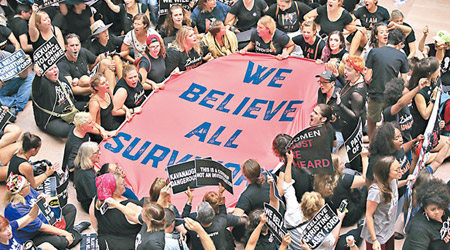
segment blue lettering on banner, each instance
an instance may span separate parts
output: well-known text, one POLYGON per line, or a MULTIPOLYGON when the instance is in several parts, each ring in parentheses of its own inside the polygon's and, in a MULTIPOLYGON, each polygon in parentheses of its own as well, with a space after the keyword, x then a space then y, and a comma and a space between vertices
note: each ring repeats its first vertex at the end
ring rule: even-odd
MULTIPOLYGON (((116 154, 120 154, 122 151, 122 156, 127 159, 133 161, 137 161, 141 160, 142 164, 147 165, 151 160, 151 166, 156 169, 163 161, 168 160, 167 166, 173 165, 191 160, 193 158, 205 158, 200 156, 194 156, 191 154, 187 154, 179 159, 179 151, 159 144, 154 144, 151 148, 152 143, 148 141, 143 142, 143 146, 140 147, 137 153, 133 155, 131 154, 142 140, 141 138, 134 138, 130 135, 121 131, 117 136, 112 138, 112 142, 108 142, 104 144, 105 149, 110 151, 116 154), (146 151, 149 151, 142 161, 141 159, 146 151)), ((234 181, 235 185, 239 185, 246 180, 242 174, 240 164, 229 162, 228 163, 220 162, 221 163, 228 168, 232 169, 233 179, 239 175, 238 179, 234 181)), ((232 139, 237 137, 241 131, 238 130, 230 139, 226 144, 234 145, 232 139)))
POLYGON ((249 62, 245 76, 243 82, 246 83, 251 83, 255 85, 258 85, 272 74, 276 69, 277 71, 271 80, 268 84, 267 86, 270 87, 281 88, 282 84, 277 83, 277 81, 283 81, 286 77, 281 75, 284 73, 288 74, 292 72, 292 69, 286 69, 280 68, 277 70, 277 68, 270 68, 267 72, 263 73, 269 68, 259 65, 257 67, 256 72, 252 74, 253 70, 255 64, 251 61, 249 61, 249 62))
POLYGON ((240 115, 243 110, 242 117, 253 119, 256 119, 261 116, 265 121, 270 121, 279 113, 281 113, 279 120, 281 122, 288 122, 293 121, 294 115, 299 107, 297 105, 303 104, 303 100, 284 100, 277 102, 273 100, 268 100, 246 97, 237 100, 233 94, 213 89, 208 90, 205 86, 200 85, 196 83, 192 83, 187 90, 186 90, 178 97, 189 102, 197 103, 200 105, 209 109, 214 109, 218 111, 235 115, 240 115), (280 111, 284 108, 283 112, 280 111))
MULTIPOLYGON (((211 127, 211 123, 207 122, 204 122, 196 128, 191 131, 185 135, 186 138, 190 138, 195 135, 196 136, 197 136, 199 141, 201 142, 205 142, 206 138, 207 135, 211 127)), ((223 143, 222 142, 217 140, 218 138, 226 128, 225 126, 220 126, 214 133, 211 137, 207 142, 209 144, 219 146, 223 143)), ((238 146, 239 145, 233 143, 236 139, 242 132, 242 130, 238 129, 237 129, 224 145, 224 147, 233 148, 237 148, 238 146)))

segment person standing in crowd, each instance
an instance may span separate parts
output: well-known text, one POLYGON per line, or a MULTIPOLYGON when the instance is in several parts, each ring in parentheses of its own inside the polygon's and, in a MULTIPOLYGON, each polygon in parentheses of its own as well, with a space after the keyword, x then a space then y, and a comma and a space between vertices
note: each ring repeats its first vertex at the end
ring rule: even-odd
POLYGON ((134 65, 126 65, 123 71, 124 77, 120 79, 116 86, 114 90, 113 105, 112 115, 116 117, 118 123, 122 124, 121 123, 126 120, 130 120, 133 115, 138 114, 142 112, 141 106, 145 100, 144 89, 139 79, 138 71, 134 65))
POLYGON ((276 29, 276 25, 274 20, 269 16, 262 16, 258 22, 257 28, 253 30, 251 35, 250 42, 247 46, 240 50, 241 55, 246 53, 246 52, 254 50, 257 53, 270 54, 276 56, 277 59, 282 60, 287 58, 291 54, 295 47, 295 45, 292 41, 291 38, 281 31, 276 29))
POLYGON ((304 21, 301 25, 302 34, 299 35, 292 38, 293 42, 300 47, 303 53, 304 58, 315 60, 321 59, 322 55, 322 52, 325 47, 325 41, 320 38, 317 34, 317 25, 312 21, 304 21))
POLYGON ((270 6, 266 14, 270 16, 275 20, 277 29, 289 34, 289 33, 293 33, 297 34, 301 30, 304 34, 303 25, 305 13, 306 14, 313 9, 303 2, 299 1, 289 0, 279 0, 274 4, 270 6))
POLYGON ((64 48, 64 39, 61 31, 58 26, 53 26, 50 17, 47 12, 40 10, 39 9, 37 4, 33 4, 32 9, 32 13, 28 25, 28 31, 31 43, 34 51, 47 41, 53 37, 55 37, 61 47, 64 48))
POLYGON ((101 152, 100 151, 97 143, 93 142, 84 142, 79 148, 78 153, 74 161, 75 170, 74 171, 74 179, 73 181, 76 192, 77 199, 81 204, 81 206, 86 213, 89 213, 89 208, 93 199, 96 195, 96 188, 95 184, 96 170, 100 169, 99 165, 98 167, 101 152))
POLYGON ((368 84, 368 115, 367 119, 368 125, 368 135, 371 139, 376 128, 375 124, 381 120, 381 113, 384 106, 384 99, 383 95, 386 83, 402 74, 402 78, 406 80, 406 75, 409 70, 409 66, 407 58, 405 54, 399 51, 403 45, 405 34, 399 29, 394 29, 389 32, 388 39, 388 45, 383 47, 372 49, 369 53, 366 62, 367 71, 365 75, 365 79, 368 84))
POLYGON ((34 171, 33 167, 30 163, 30 158, 38 154, 41 147, 41 138, 38 136, 27 132, 22 135, 22 146, 21 150, 12 157, 8 168, 8 172, 7 176, 14 175, 21 175, 25 177, 30 184, 32 188, 36 188, 40 185, 50 176, 55 172, 55 166, 47 166, 45 172, 39 175, 34 176, 34 171))
POLYGON ((204 58, 207 59, 206 57, 208 52, 206 47, 202 46, 195 33, 193 28, 184 26, 177 32, 176 39, 168 49, 165 61, 166 66, 166 70, 165 74, 167 78, 171 74, 178 74, 185 71, 193 69, 199 66, 203 63, 204 58))
POLYGON ((78 35, 79 42, 85 47, 86 47, 88 40, 90 36, 90 26, 94 23, 94 19, 91 8, 87 4, 87 0, 69 0, 59 4, 61 13, 64 17, 65 22, 64 27, 65 34, 73 33, 78 35), (76 19, 76 22, 72 21, 76 19))
POLYGON ((237 0, 232 6, 224 22, 226 25, 231 27, 231 30, 234 30, 235 33, 242 32, 249 30, 255 27, 259 19, 267 12, 268 8, 267 3, 263 0, 237 0))
MULTIPOLYGON (((134 17, 139 14, 145 15, 147 17, 148 23, 150 23, 150 19, 148 7, 146 4, 139 3, 135 0, 127 0, 117 5, 110 0, 106 0, 108 7, 120 17, 123 34, 126 34, 132 30, 134 25, 134 21, 135 21, 134 17)), ((148 29, 149 27, 151 25, 148 25, 148 29)))
POLYGON ((30 5, 24 4, 18 4, 16 10, 16 15, 9 21, 8 26, 10 28, 14 35, 18 40, 20 44, 21 49, 25 52, 29 54, 33 53, 33 48, 28 38, 28 20, 30 19, 32 12, 30 5))
POLYGON ((199 0, 194 10, 192 11, 191 18, 194 24, 197 29, 198 33, 207 33, 213 21, 216 20, 225 21, 227 14, 230 10, 230 7, 226 5, 219 1, 213 0, 199 0))
POLYGON ((337 94, 341 91, 340 87, 336 86, 336 81, 337 79, 332 71, 328 70, 324 70, 320 75, 316 75, 316 78, 319 78, 318 82, 320 86, 318 90, 317 103, 320 104, 320 103, 327 104, 334 108, 336 106, 336 102, 338 97, 337 94))
POLYGON ((139 73, 142 79, 142 83, 147 96, 152 90, 156 92, 160 89, 164 89, 165 86, 163 82, 165 79, 166 64, 165 66, 166 49, 164 43, 161 38, 157 35, 151 35, 147 37, 146 45, 147 44, 144 56, 142 57, 137 66, 139 70, 139 73))
POLYGON ((207 47, 213 58, 223 57, 233 53, 238 50, 238 43, 236 35, 233 32, 229 31, 222 21, 217 20, 213 22, 207 34, 204 37, 202 41, 207 47))

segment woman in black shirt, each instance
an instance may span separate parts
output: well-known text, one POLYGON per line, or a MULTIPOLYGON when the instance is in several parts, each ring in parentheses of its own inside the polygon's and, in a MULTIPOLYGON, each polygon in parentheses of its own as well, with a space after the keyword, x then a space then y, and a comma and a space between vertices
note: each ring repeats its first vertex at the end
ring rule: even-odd
POLYGON ((263 0, 239 0, 233 4, 224 22, 227 25, 231 26, 235 25, 236 29, 237 29, 236 33, 249 30, 252 28, 256 27, 256 25, 261 16, 268 10, 268 4, 263 0))
POLYGON ((44 43, 54 36, 55 36, 61 48, 64 48, 64 41, 62 33, 60 29, 56 26, 52 26, 52 21, 49 16, 46 12, 41 10, 37 14, 38 9, 37 4, 33 4, 33 10, 32 14, 29 20, 29 31, 30 41, 32 44, 34 51, 38 48, 44 43))
POLYGON ((159 33, 164 40, 166 46, 174 40, 179 29, 184 25, 192 27, 192 21, 187 12, 180 4, 173 4, 168 11, 168 14, 166 15, 164 23, 159 31, 159 33))
POLYGON ((292 38, 293 42, 301 48, 303 52, 303 57, 314 60, 321 59, 322 55, 322 52, 325 47, 325 41, 320 38, 317 34, 317 29, 316 24, 312 21, 306 21, 302 23, 302 34, 292 38))
POLYGON ((158 35, 153 34, 147 37, 145 55, 141 59, 138 66, 140 74, 143 80, 143 86, 145 91, 151 92, 152 88, 156 92, 160 89, 164 89, 165 86, 163 82, 165 79, 165 72, 166 68, 165 63, 166 51, 164 43, 158 35))

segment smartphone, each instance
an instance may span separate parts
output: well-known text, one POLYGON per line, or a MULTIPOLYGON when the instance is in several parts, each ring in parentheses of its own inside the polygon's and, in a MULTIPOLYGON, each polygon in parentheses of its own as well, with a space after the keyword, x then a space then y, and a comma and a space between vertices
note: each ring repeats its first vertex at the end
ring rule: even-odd
POLYGON ((342 201, 338 209, 339 212, 342 213, 346 211, 348 203, 346 199, 342 200, 342 201))
POLYGON ((100 209, 99 209, 101 214, 104 215, 108 209, 109 208, 109 204, 106 202, 105 202, 101 205, 100 209))

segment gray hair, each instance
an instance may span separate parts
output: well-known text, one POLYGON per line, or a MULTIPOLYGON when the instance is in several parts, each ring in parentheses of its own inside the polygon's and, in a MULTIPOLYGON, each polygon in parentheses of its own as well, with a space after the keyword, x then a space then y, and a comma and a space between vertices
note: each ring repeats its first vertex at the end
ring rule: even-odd
POLYGON ((207 224, 211 223, 215 215, 215 214, 214 210, 208 202, 202 202, 199 204, 197 218, 199 222, 203 224, 207 224))

